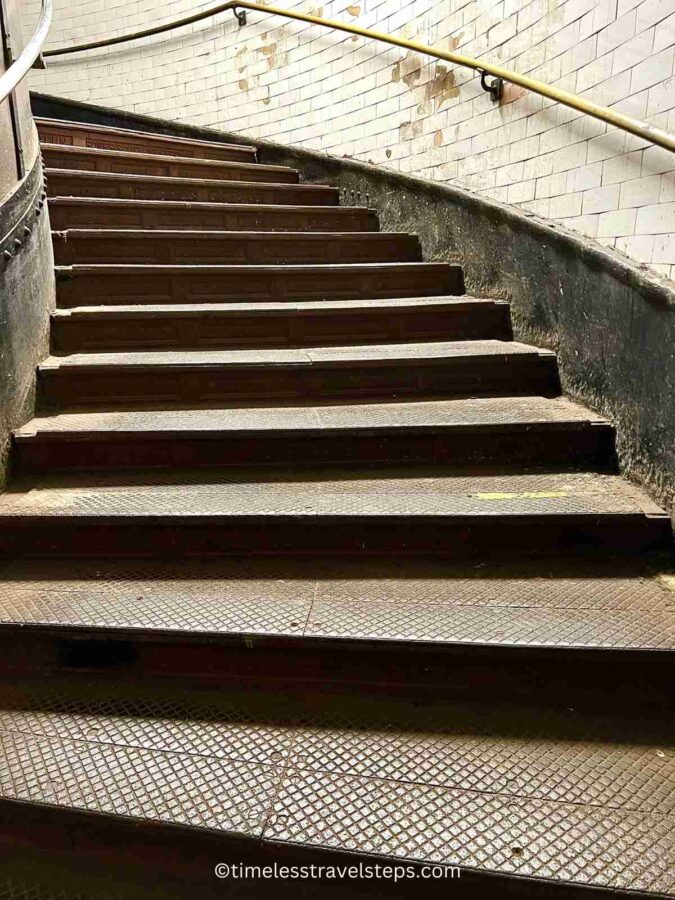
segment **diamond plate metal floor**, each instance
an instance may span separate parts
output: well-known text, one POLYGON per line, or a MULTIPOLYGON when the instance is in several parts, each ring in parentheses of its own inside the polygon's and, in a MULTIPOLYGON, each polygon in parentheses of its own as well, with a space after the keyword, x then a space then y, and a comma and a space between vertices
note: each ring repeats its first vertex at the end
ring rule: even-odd
POLYGON ((612 472, 615 458, 611 424, 566 399, 485 397, 439 401, 348 404, 320 406, 243 407, 214 409, 65 413, 34 419, 15 432, 15 472, 83 471, 103 465, 109 469, 164 468, 186 465, 216 468, 237 465, 327 464, 416 466, 440 462, 457 467, 503 462, 612 472))
POLYGON ((418 402, 343 404, 328 406, 264 407, 222 408, 216 409, 67 413, 33 419, 14 433, 21 439, 37 434, 70 433, 82 435, 94 433, 183 432, 212 432, 248 429, 262 433, 275 430, 346 429, 411 428, 517 426, 528 427, 545 424, 552 427, 572 422, 604 424, 607 420, 564 398, 535 397, 482 397, 418 402))
POLYGON ((525 344, 490 340, 484 341, 433 342, 414 344, 380 345, 299 349, 162 352, 98 353, 74 354, 64 357, 49 357, 40 367, 46 370, 71 369, 86 369, 100 367, 125 367, 182 368, 212 366, 272 366, 295 365, 309 366, 324 363, 402 363, 410 359, 423 365, 430 359, 450 359, 466 357, 502 356, 506 358, 519 355, 546 356, 550 354, 525 344))
POLYGON ((671 539, 668 516, 620 478, 589 472, 534 472, 464 469, 451 476, 449 468, 357 470, 326 466, 322 469, 250 468, 246 469, 149 471, 57 476, 23 486, 18 482, 0 500, 0 552, 6 556, 20 554, 121 555, 160 555, 171 547, 173 553, 198 556, 243 554, 360 555, 400 553, 470 559, 548 554, 576 544, 580 552, 593 554, 629 550, 646 552, 666 550, 671 539))
POLYGON ((139 634, 174 634, 182 637, 248 635, 300 638, 329 638, 398 644, 407 642, 524 647, 675 650, 675 576, 666 571, 604 563, 558 566, 536 562, 507 566, 463 566, 421 562, 348 561, 238 560, 176 562, 92 560, 18 560, 0 569, 0 630, 40 627, 69 633, 103 631, 115 636, 139 634))
POLYGON ((462 866, 466 871, 526 876, 553 882, 630 890, 647 895, 669 894, 675 887, 670 860, 675 840, 675 756, 671 724, 655 719, 629 725, 620 717, 502 707, 356 699, 330 704, 329 697, 182 692, 138 685, 131 694, 117 683, 63 682, 57 685, 3 686, 0 716, 1 792, 3 800, 21 800, 156 823, 254 836, 265 845, 285 844, 462 866))
POLYGON ((617 476, 586 472, 526 472, 495 469, 478 472, 464 471, 452 475, 447 468, 375 471, 328 468, 297 471, 286 469, 237 469, 208 473, 196 471, 109 473, 55 476, 24 485, 17 483, 0 498, 0 520, 40 515, 58 518, 83 515, 98 517, 176 517, 268 515, 289 514, 299 516, 494 516, 504 512, 510 516, 605 515, 663 515, 649 499, 617 476))

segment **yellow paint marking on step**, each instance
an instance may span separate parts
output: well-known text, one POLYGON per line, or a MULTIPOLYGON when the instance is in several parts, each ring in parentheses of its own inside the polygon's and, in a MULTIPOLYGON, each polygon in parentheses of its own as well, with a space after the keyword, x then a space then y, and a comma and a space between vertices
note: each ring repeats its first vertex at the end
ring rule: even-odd
POLYGON ((476 499, 483 500, 502 500, 525 499, 558 499, 568 496, 568 491, 553 491, 549 492, 541 491, 539 492, 535 491, 533 492, 518 492, 520 493, 508 492, 480 493, 475 495, 476 499))

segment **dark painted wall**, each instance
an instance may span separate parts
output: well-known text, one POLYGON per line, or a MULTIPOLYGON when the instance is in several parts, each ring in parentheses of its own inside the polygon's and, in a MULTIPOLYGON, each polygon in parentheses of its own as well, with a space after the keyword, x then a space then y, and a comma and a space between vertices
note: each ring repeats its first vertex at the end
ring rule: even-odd
POLYGON ((8 472, 10 437, 12 429, 26 422, 34 413, 36 364, 48 354, 49 312, 53 308, 55 292, 51 238, 46 208, 36 215, 42 189, 41 165, 39 157, 34 160, 33 168, 13 194, 0 204, 0 491, 4 486, 8 472), (13 255, 9 260, 4 258, 5 250, 13 255), (22 242, 20 248, 15 244, 18 239, 22 242))
MULTIPOLYGON (((344 202, 378 209, 383 229, 409 231, 420 235, 426 259, 461 261, 465 267, 467 291, 478 296, 507 298, 512 302, 516 338, 558 351, 565 391, 611 419, 618 427, 620 460, 623 472, 648 487, 657 500, 675 510, 675 285, 620 256, 557 226, 502 204, 484 200, 462 189, 398 175, 364 164, 265 142, 249 141, 258 145, 260 162, 297 166, 306 181, 320 181, 340 186, 344 202)), ((248 142, 243 137, 78 103, 35 95, 32 103, 37 114, 238 143, 248 142)))
MULTIPOLYGON (((53 307, 55 290, 50 230, 43 199, 43 180, 37 133, 32 117, 27 82, 25 78, 10 96, 0 103, 0 492, 4 487, 8 476, 11 430, 32 417, 34 410, 36 364, 48 353, 49 310, 53 307)), ((0 72, 5 69, 6 39, 10 42, 15 57, 23 48, 20 0, 6 0, 0 13, 3 18, 0 42, 0 72)))

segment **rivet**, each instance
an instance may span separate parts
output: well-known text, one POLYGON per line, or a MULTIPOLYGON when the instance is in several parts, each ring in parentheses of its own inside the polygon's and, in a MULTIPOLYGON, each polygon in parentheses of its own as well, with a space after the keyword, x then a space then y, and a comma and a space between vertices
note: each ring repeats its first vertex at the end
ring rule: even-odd
POLYGON ((10 250, 7 250, 3 251, 3 257, 5 260, 9 260, 12 258, 12 254, 10 250))
POLYGON ((17 237, 14 241, 14 246, 18 248, 20 248, 23 244, 23 242, 18 238, 17 237))
POLYGON ((24 236, 28 237, 32 234, 32 230, 29 226, 25 225, 23 230, 24 236))

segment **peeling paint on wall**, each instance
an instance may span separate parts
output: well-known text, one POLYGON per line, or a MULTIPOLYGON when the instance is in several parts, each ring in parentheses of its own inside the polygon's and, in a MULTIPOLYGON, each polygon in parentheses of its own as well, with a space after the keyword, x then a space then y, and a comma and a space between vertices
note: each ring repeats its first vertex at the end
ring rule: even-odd
POLYGON ((235 57, 236 65, 239 73, 243 73, 246 68, 248 60, 248 51, 246 47, 242 47, 236 52, 235 57))
POLYGON ((355 17, 359 16, 361 13, 361 7, 356 5, 351 5, 346 7, 346 12, 355 17))
POLYGON ((288 58, 286 50, 286 44, 287 34, 283 26, 268 32, 265 32, 262 36, 263 45, 258 48, 258 53, 263 55, 267 61, 268 72, 284 66, 288 64, 288 58))
POLYGON ((396 82, 403 81, 408 87, 412 87, 421 78, 422 64, 421 57, 411 51, 394 65, 391 78, 392 82, 396 82))
POLYGON ((423 131, 423 123, 419 121, 412 122, 408 121, 401 124, 399 128, 399 135, 401 140, 410 140, 421 135, 423 131))
POLYGON ((430 100, 435 100, 435 108, 437 112, 445 102, 459 95, 459 89, 455 84, 455 78, 454 71, 446 69, 448 68, 441 64, 437 64, 436 66, 434 79, 426 84, 425 89, 425 99, 430 100))

